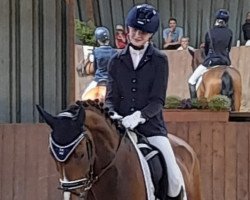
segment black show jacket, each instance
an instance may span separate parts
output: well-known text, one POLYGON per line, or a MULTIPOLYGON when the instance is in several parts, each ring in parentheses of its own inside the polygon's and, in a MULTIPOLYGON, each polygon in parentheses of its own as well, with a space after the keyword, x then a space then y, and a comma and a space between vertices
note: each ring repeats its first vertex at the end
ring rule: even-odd
POLYGON ((138 131, 146 136, 146 137, 158 135, 166 135, 167 132, 163 118, 162 110, 165 102, 168 78, 168 63, 167 56, 163 53, 162 53, 151 44, 150 43, 139 64, 138 67, 134 69, 132 60, 128 46, 123 50, 115 55, 109 62, 108 71, 109 75, 105 105, 124 117, 133 113, 138 110, 141 111, 142 115, 146 120, 146 122, 137 126, 138 131))

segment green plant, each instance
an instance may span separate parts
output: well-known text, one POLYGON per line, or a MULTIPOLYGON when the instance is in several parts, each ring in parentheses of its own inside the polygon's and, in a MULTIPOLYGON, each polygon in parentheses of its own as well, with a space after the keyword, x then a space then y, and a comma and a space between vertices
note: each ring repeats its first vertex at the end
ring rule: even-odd
POLYGON ((167 96, 165 100, 165 108, 171 109, 175 109, 180 107, 181 103, 181 98, 177 96, 167 96))
POLYGON ((76 35, 79 39, 84 45, 88 45, 92 46, 95 45, 94 31, 95 29, 94 23, 90 20, 91 21, 85 22, 81 21, 77 19, 75 19, 75 31, 76 35))
POLYGON ((197 99, 199 98, 193 99, 191 100, 192 104, 192 108, 201 109, 208 109, 208 102, 207 98, 203 97, 205 98, 201 98, 197 99))
POLYGON ((214 111, 225 111, 230 110, 231 105, 231 101, 227 96, 223 95, 217 95, 215 96, 214 96, 209 100, 208 104, 208 108, 214 111))

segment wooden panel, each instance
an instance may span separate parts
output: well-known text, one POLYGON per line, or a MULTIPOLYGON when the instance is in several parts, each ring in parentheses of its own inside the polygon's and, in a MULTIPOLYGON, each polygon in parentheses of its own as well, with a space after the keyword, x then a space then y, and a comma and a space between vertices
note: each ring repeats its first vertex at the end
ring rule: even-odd
POLYGON ((213 199, 220 200, 224 200, 224 179, 225 173, 224 175, 225 170, 225 166, 224 147, 225 146, 224 139, 224 124, 222 123, 214 123, 213 126, 213 131, 212 135, 213 141, 213 186, 213 199))
POLYGON ((213 157, 212 146, 213 142, 212 135, 212 124, 210 123, 202 123, 201 129, 202 133, 201 138, 201 153, 200 162, 201 170, 202 188, 202 192, 204 195, 204 200, 212 200, 213 198, 213 181, 211 177, 214 177, 212 176, 213 172, 213 157))
MULTIPOLYGON (((28 139, 23 133, 27 133, 28 134, 26 126, 14 125, 13 126, 12 131, 14 136, 15 148, 14 160, 15 166, 16 164, 15 169, 13 174, 15 178, 14 177, 14 182, 13 186, 14 188, 14 192, 20 195, 16 196, 15 195, 15 200, 22 199, 27 199, 26 195, 26 191, 30 190, 29 189, 25 184, 26 177, 27 179, 31 176, 30 175, 27 171, 28 170, 35 170, 33 169, 27 169, 26 163, 26 151, 27 153, 26 144, 30 145, 29 144, 29 141, 25 141, 28 139)), ((34 159, 34 163, 35 161, 37 159, 34 159)))
POLYGON ((188 141, 188 135, 189 127, 189 123, 187 122, 180 123, 178 122, 176 127, 176 131, 175 135, 181 138, 186 141, 188 141))
POLYGON ((188 142, 193 148, 197 155, 199 160, 200 160, 201 154, 201 125, 199 123, 193 122, 189 122, 188 138, 188 142))
POLYGON ((249 198, 249 190, 248 192, 249 186, 248 188, 249 178, 248 176, 249 172, 249 150, 248 152, 249 146, 249 136, 247 124, 243 123, 240 123, 238 127, 240 127, 238 129, 239 131, 237 135, 237 200, 248 200, 249 198))
POLYGON ((237 140, 236 123, 229 123, 225 128, 225 199, 236 200, 237 195, 236 197, 237 192, 236 188, 236 184, 237 170, 236 172, 237 167, 236 165, 237 161, 237 157, 236 150, 237 146, 236 142, 237 140))
POLYGON ((2 126, 1 127, 1 132, 3 132, 3 138, 2 157, 1 163, 2 167, 2 172, 1 182, 5 183, 3 184, 2 185, 2 189, 1 193, 2 197, 1 199, 8 200, 13 200, 14 198, 13 188, 14 182, 14 171, 16 166, 14 164, 15 146, 15 140, 13 131, 13 127, 8 125, 4 125, 2 126))
POLYGON ((2 165, 3 157, 3 145, 4 143, 3 138, 4 134, 3 130, 0 130, 0 162, 1 160, 0 169, 0 199, 3 199, 2 194, 3 194, 2 189, 3 171, 3 163, 2 165))
MULTIPOLYGON (((56 177, 56 174, 53 173, 49 174, 48 165, 49 167, 49 159, 48 154, 49 156, 48 139, 48 133, 50 132, 48 127, 46 125, 42 124, 36 124, 37 130, 36 129, 37 136, 38 134, 37 140, 40 141, 37 147, 38 155, 37 154, 38 170, 38 179, 39 187, 38 194, 39 200, 45 199, 49 199, 50 195, 48 190, 49 186, 49 176, 54 177, 56 177)), ((52 187, 55 188, 55 186, 52 187)))
POLYGON ((189 97, 188 82, 188 80, 192 73, 191 61, 192 57, 191 56, 188 52, 184 51, 176 51, 171 50, 167 51, 163 51, 167 54, 169 63, 169 76, 167 94, 168 96, 172 95, 176 95, 185 98, 189 97))

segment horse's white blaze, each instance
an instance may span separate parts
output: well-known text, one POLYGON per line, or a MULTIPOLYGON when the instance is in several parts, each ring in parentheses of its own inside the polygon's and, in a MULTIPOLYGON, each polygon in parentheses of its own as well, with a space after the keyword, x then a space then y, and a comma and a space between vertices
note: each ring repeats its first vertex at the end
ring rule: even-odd
MULTIPOLYGON (((71 196, 70 192, 64 192, 63 195, 64 195, 64 199, 62 200, 70 200, 70 196, 71 196)), ((68 179, 66 177, 64 167, 63 168, 63 181, 68 181, 68 179)))

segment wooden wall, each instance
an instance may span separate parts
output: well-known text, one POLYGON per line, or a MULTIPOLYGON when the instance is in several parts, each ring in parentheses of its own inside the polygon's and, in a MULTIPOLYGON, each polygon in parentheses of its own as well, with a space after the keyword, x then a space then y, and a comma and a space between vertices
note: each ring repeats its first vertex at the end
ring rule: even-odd
POLYGON ((50 156, 48 146, 48 140, 49 128, 43 124, 1 124, 0 127, 0 200, 52 200, 61 199, 61 192, 57 190, 59 174, 56 171, 56 167, 54 162, 50 156))
POLYGON ((193 147, 199 158, 201 171, 202 193, 205 200, 248 200, 250 197, 250 182, 249 178, 250 172, 249 170, 250 166, 249 158, 250 146, 250 123, 229 123, 207 122, 168 122, 168 128, 169 132, 174 134, 188 142, 193 147))
MULTIPOLYGON (((215 121, 205 122, 168 122, 168 131, 188 142, 194 149, 198 156, 200 162, 202 183, 202 192, 205 200, 248 200, 250 196, 250 123, 214 122, 215 121)), ((44 124, 0 124, 0 199, 5 200, 35 200, 49 200, 62 199, 61 192, 57 190, 58 182, 58 175, 54 162, 50 156, 48 148, 48 135, 50 131, 48 127, 44 124)))
MULTIPOLYGON (((159 30, 155 35, 153 39, 154 43, 160 48, 162 47, 163 38, 162 37, 162 30, 168 26, 168 19, 171 17, 176 17, 178 25, 184 28, 184 34, 190 37, 191 45, 198 48, 201 42, 204 41, 204 37, 207 30, 211 27, 214 22, 214 15, 217 10, 221 8, 225 8, 229 10, 230 14, 229 26, 232 30, 234 36, 233 41, 233 45, 236 45, 236 41, 239 39, 244 42, 242 37, 241 26, 245 21, 246 12, 250 11, 250 0, 235 0, 233 1, 223 0, 154 0, 81 0, 76 0, 79 4, 80 10, 83 16, 83 20, 94 19, 97 26, 107 26, 111 32, 113 37, 116 24, 125 24, 125 20, 128 12, 131 7, 136 4, 147 3, 152 4, 155 8, 159 10, 160 16, 160 26, 159 30), (88 3, 92 1, 92 4, 88 3)), ((76 18, 79 18, 79 12, 76 12, 76 18)))
POLYGON ((34 1, 30 0, 0 0, 0 43, 1 48, 0 59, 0 67, 1 71, 0 76, 0 123, 38 122, 38 115, 35 109, 35 104, 41 104, 48 110, 54 112, 59 111, 69 103, 74 97, 71 93, 75 89, 70 87, 75 85, 71 83, 73 77, 71 73, 74 68, 74 23, 74 0, 65 0, 61 1, 53 0, 34 1))

